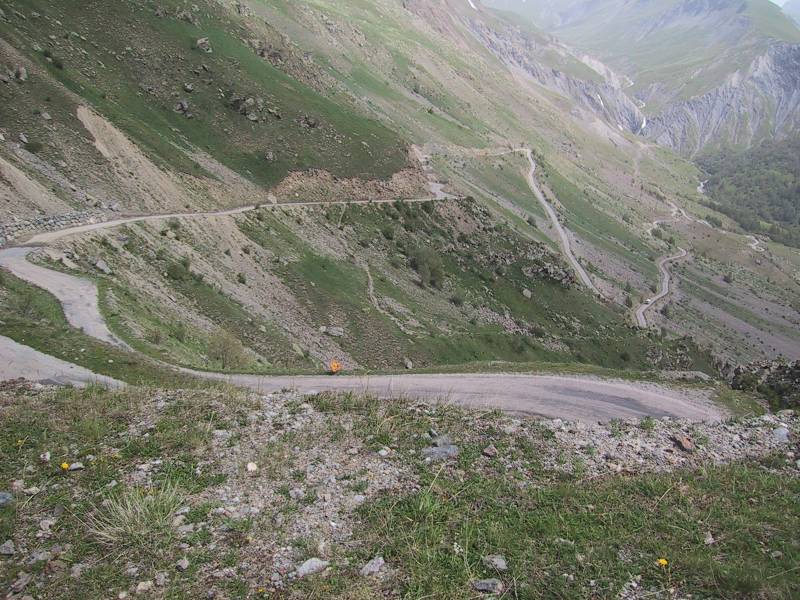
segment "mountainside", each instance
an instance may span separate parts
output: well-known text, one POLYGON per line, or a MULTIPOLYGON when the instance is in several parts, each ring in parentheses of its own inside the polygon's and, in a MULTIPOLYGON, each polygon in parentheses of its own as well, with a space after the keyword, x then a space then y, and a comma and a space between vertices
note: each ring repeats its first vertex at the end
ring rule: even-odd
POLYGON ((102 348, 142 368, 151 360, 217 371, 315 372, 335 358, 345 369, 470 368, 495 362, 579 364, 580 368, 713 370, 712 352, 723 361, 794 355, 798 346, 797 257, 778 246, 766 257, 752 252, 748 239, 698 191, 700 172, 689 163, 637 135, 651 120, 630 94, 628 75, 507 13, 462 0, 301 1, 115 3, 22 0, 3 6, 0 96, 0 238, 11 245, 34 233, 144 213, 154 218, 52 238, 23 262, 10 252, 7 265, 36 264, 96 283, 98 320, 109 334, 98 341, 70 328, 55 299, 17 271, 1 284, 2 335, 119 378, 116 366, 96 362, 102 348), (664 259, 686 251, 663 290, 664 259), (644 328, 631 327, 637 309, 647 312, 644 328), (134 35, 115 36, 113 23, 124 23, 134 35), (236 213, 197 216, 196 212, 235 208, 236 213), (108 339, 125 343, 109 350, 108 339))
POLYGON ((792 17, 800 25, 800 0, 789 0, 782 8, 783 12, 792 17))
MULTIPOLYGON (((554 3, 546 1, 489 0, 486 5, 521 13, 560 39, 598 58, 631 80, 625 90, 647 117, 648 127, 641 132, 648 137, 688 155, 726 145, 748 146, 771 137, 781 137, 798 129, 797 55, 800 51, 800 30, 769 0, 744 0, 736 2, 707 0, 669 0, 650 2, 629 0, 585 1, 554 3)), ((641 127, 630 130, 638 134, 641 127)))

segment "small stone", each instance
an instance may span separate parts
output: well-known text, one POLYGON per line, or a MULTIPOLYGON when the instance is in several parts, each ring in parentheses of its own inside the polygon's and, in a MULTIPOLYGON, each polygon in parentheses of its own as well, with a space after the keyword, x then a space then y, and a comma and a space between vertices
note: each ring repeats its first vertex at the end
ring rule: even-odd
POLYGON ((198 38, 196 42, 196 47, 201 50, 207 53, 212 53, 213 51, 208 37, 198 38))
POLYGON ((412 361, 408 358, 404 358, 403 360, 405 368, 409 370, 413 369, 414 365, 412 361))
POLYGON ((77 462, 70 464, 68 471, 76 471, 83 470, 85 467, 83 463, 81 462, 77 462))
POLYGON ((528 289, 527 288, 522 290, 524 291, 522 292, 523 296, 527 299, 531 299, 532 297, 532 292, 528 289))
POLYGON ((138 583, 136 587, 136 594, 143 594, 148 592, 152 590, 154 583, 152 580, 143 581, 138 583))
POLYGON ((680 434, 675 434, 672 439, 676 446, 681 450, 685 452, 693 452, 695 448, 695 444, 688 436, 680 434))
POLYGON ((777 559, 781 559, 783 557, 783 553, 779 550, 775 550, 770 553, 770 557, 777 560, 777 559))
POLYGON ((472 588, 481 593, 494 594, 501 594, 504 589, 504 585, 500 580, 492 578, 493 579, 474 580, 472 583, 472 588))
POLYGON ((252 462, 248 462, 246 466, 246 469, 248 473, 254 473, 258 471, 258 466, 256 463, 252 462))
POLYGON ((183 87, 184 91, 188 92, 186 93, 191 93, 194 91, 194 87, 193 84, 189 83, 185 83, 183 87))
POLYGON ((13 500, 13 495, 9 492, 4 491, 0 492, 0 507, 4 506, 8 504, 13 500))
POLYGON ((335 337, 343 337, 345 334, 343 327, 330 326, 326 328, 325 333, 330 336, 335 337))
POLYGON ((11 585, 11 590, 15 593, 19 593, 29 584, 32 579, 32 575, 23 571, 18 573, 17 578, 11 585))
POLYGON ((486 568, 493 569, 499 572, 503 572, 507 570, 507 563, 506 558, 502 555, 497 554, 495 555, 490 555, 482 557, 482 562, 486 568))
POLYGON ((179 571, 183 572, 187 570, 189 568, 190 564, 189 560, 185 557, 176 562, 176 569, 179 571))
POLYGON ((40 457, 41 462, 45 463, 49 463, 51 459, 51 454, 48 450, 47 452, 41 453, 39 459, 40 457))
POLYGON ((482 452, 483 456, 491 458, 497 456, 498 452, 497 448, 492 444, 491 444, 485 448, 482 452))
POLYGON ((289 495, 291 499, 295 500, 299 500, 303 498, 305 495, 305 491, 301 488, 294 488, 289 491, 289 495))
POLYGON ((330 562, 315 557, 307 560, 298 567, 295 572, 295 576, 298 578, 302 578, 306 576, 318 573, 324 570, 329 566, 330 562))
POLYGON ((380 449, 377 453, 380 456, 384 458, 388 456, 390 453, 390 449, 385 447, 380 449))
POLYGON ((787 427, 782 426, 773 430, 773 437, 775 441, 781 444, 785 444, 789 443, 789 431, 787 427))
POLYGON ((704 540, 704 544, 708 546, 713 545, 716 541, 712 533, 711 532, 707 532, 707 533, 704 540))
POLYGON ((111 269, 105 260, 97 258, 99 259, 95 259, 93 263, 96 269, 104 274, 109 275, 113 273, 111 269))
POLYGON ((42 112, 41 115, 42 119, 46 121, 50 121, 52 118, 50 114, 46 112, 42 112))
POLYGON ((360 571, 361 576, 366 577, 372 576, 377 574, 381 571, 385 564, 384 558, 379 556, 374 558, 364 565, 360 571))
POLYGON ((156 575, 155 580, 155 584, 159 587, 163 587, 166 585, 167 581, 167 574, 164 572, 158 572, 156 575))
POLYGON ((15 552, 15 548, 14 544, 12 540, 8 540, 1 545, 0 546, 0 555, 8 556, 12 556, 15 552))
POLYGON ((27 136, 23 133, 20 133, 18 137, 20 142, 24 144, 27 144, 29 140, 28 140, 27 136))

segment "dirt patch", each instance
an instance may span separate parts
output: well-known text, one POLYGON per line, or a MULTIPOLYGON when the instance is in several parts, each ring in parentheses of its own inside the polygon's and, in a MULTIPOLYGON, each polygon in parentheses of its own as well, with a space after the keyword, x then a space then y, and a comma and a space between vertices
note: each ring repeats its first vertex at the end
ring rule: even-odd
POLYGON ((48 214, 56 214, 68 212, 72 209, 46 188, 11 163, 0 157, 0 209, 6 214, 18 217, 29 216, 37 216, 43 213, 48 214))
POLYGON ((387 200, 409 198, 424 198, 430 195, 427 179, 423 172, 415 169, 406 169, 394 174, 389 180, 373 180, 367 181, 355 178, 343 179, 335 177, 328 172, 319 170, 311 170, 303 172, 291 172, 272 192, 279 202, 306 201, 387 200))
POLYGON ((85 106, 78 106, 77 116, 94 139, 94 144, 97 149, 109 162, 125 194, 140 199, 142 208, 152 212, 169 208, 174 209, 191 204, 190 198, 181 187, 177 180, 160 169, 151 161, 120 131, 104 118, 85 106))

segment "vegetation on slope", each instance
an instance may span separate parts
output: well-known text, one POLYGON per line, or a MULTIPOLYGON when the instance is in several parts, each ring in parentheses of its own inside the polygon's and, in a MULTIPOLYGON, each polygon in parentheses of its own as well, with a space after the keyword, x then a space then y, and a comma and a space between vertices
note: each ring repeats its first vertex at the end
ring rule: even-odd
MULTIPOLYGON (((359 114, 345 96, 330 100, 302 81, 280 69, 296 50, 271 45, 281 37, 276 31, 265 32, 273 37, 260 39, 236 16, 214 1, 200 0, 190 7, 176 0, 157 2, 91 2, 78 5, 69 1, 18 0, 12 4, 24 18, 9 10, 8 21, 0 21, 1 34, 52 77, 113 122, 153 156, 176 171, 194 175, 204 172, 191 156, 194 147, 208 153, 223 164, 256 183, 273 186, 291 170, 324 169, 339 177, 386 178, 406 165, 405 145, 396 135, 382 125, 359 114), (129 35, 120 35, 120 28, 125 28, 129 35)), ((15 101, 2 103, 0 119, 15 129, 27 121, 43 129, 35 141, 43 144, 43 156, 53 161, 64 159, 48 143, 61 134, 57 129, 42 127, 41 119, 31 119, 27 113, 37 107, 45 111, 45 100, 35 95, 37 88, 26 85, 3 88, 15 101)))
MULTIPOLYGON (((688 431, 697 444, 694 454, 677 451, 668 435, 687 432, 683 424, 648 420, 592 426, 509 418, 501 415, 346 395, 302 398, 288 392, 267 397, 225 389, 188 392, 130 388, 124 391, 55 389, 8 383, 0 389, 0 492, 0 541, 3 551, 0 586, 46 600, 159 595, 169 598, 223 597, 233 599, 270 597, 363 599, 397 595, 441 599, 475 598, 474 581, 492 578, 505 589, 505 596, 530 599, 617 597, 624 591, 669 596, 796 598, 798 592, 796 532, 800 524, 798 471, 771 440, 774 417, 695 427, 688 431), (450 450, 456 454, 435 463, 422 459, 437 439, 450 450), (301 577, 297 570, 309 559, 325 560, 319 572, 301 577), (363 565, 378 556, 386 562, 371 576, 360 575, 363 565), (729 465, 701 466, 721 451, 729 465), (487 564, 483 557, 500 555, 504 562, 487 564), (592 446, 571 443, 592 438, 592 446)), ((790 435, 796 435, 798 422, 792 419, 790 435)))
POLYGON ((712 207, 735 220, 748 232, 768 234, 774 241, 800 248, 800 137, 795 137, 787 140, 768 141, 750 150, 728 150, 700 159, 700 165, 709 176, 705 189, 713 201, 712 207))

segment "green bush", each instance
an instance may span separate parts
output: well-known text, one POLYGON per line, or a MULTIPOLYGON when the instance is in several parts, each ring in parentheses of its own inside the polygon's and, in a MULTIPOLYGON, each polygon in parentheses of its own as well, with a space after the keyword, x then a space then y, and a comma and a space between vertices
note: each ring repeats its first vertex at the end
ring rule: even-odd
POLYGON ((417 247, 410 252, 410 265, 418 274, 420 278, 420 282, 423 287, 434 287, 440 290, 443 282, 444 274, 441 258, 432 249, 425 247, 417 247))

